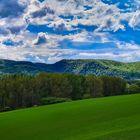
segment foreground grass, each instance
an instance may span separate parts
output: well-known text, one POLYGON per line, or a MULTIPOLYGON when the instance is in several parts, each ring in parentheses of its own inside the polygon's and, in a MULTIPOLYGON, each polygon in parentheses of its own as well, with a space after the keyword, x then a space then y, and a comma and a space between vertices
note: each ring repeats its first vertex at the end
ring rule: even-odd
POLYGON ((29 109, 17 110, 12 112, 0 113, 0 139, 5 140, 130 140, 134 139, 135 140, 140 140, 140 95, 136 94, 138 95, 133 95, 112 97, 86 100, 71 102, 53 105, 34 108, 29 109))

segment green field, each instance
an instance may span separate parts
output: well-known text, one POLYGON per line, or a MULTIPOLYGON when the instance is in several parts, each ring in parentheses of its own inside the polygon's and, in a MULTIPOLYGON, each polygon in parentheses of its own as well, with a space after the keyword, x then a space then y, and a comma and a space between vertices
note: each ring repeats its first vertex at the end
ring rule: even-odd
POLYGON ((0 139, 3 140, 140 140, 140 93, 135 95, 121 96, 104 98, 92 99, 70 102, 65 103, 33 108, 13 111, 12 112, 0 113, 0 139))

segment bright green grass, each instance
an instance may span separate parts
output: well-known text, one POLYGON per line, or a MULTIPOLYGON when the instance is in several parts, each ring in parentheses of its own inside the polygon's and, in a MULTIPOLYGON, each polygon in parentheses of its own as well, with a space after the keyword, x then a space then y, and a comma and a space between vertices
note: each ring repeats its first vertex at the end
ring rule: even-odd
POLYGON ((29 109, 17 110, 12 112, 0 113, 0 140, 140 140, 140 94, 134 95, 112 97, 86 100, 65 103, 47 106, 33 108, 29 109))

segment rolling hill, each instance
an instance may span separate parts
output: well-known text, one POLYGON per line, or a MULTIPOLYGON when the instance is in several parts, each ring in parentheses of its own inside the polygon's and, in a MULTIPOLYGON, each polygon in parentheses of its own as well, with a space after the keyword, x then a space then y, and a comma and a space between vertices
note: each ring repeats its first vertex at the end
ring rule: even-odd
POLYGON ((122 77, 126 79, 140 79, 140 62, 125 63, 121 62, 114 61, 110 60, 62 60, 53 64, 36 63, 20 61, 4 60, 0 60, 0 74, 15 74, 19 73, 34 74, 41 72, 49 72, 54 73, 52 72, 62 73, 66 72, 71 73, 87 75, 89 74, 102 75, 117 76, 122 77))
POLYGON ((0 135, 1 139, 6 140, 32 140, 30 139, 37 140, 96 140, 139 140, 140 138, 140 94, 135 94, 137 95, 132 95, 112 97, 94 99, 90 99, 78 101, 69 102, 65 103, 33 108, 18 110, 10 112, 0 113, 0 135))

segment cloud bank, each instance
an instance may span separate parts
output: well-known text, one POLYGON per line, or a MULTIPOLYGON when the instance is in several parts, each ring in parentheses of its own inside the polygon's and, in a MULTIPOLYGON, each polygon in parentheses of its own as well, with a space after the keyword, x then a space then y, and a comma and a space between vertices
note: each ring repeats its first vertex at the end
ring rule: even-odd
POLYGON ((52 0, 54 1, 46 0, 10 0, 6 1, 4 0, 0 0, 0 58, 18 60, 25 60, 38 62, 53 63, 59 60, 64 59, 72 59, 70 58, 85 59, 93 58, 102 59, 112 59, 122 61, 140 61, 140 42, 139 38, 140 34, 140 2, 136 0, 132 1, 128 0, 124 1, 114 0, 52 0))

